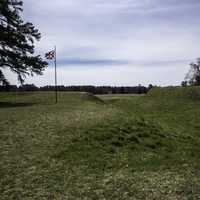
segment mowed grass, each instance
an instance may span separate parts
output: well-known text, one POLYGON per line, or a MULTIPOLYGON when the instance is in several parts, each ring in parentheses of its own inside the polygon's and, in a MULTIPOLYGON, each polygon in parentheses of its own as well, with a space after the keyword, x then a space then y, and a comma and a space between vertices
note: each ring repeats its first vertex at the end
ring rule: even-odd
POLYGON ((22 199, 26 200, 37 199, 56 199, 60 200, 87 199, 162 199, 200 199, 200 105, 199 94, 200 88, 155 88, 145 96, 125 95, 94 96, 87 93, 75 93, 59 92, 59 104, 54 104, 54 93, 49 92, 17 93, 0 93, 0 199, 22 199))

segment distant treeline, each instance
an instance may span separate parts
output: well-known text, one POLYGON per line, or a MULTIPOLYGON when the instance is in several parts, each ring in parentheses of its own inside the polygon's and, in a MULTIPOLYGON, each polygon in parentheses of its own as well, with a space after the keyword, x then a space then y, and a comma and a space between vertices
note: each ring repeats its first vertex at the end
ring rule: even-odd
MULTIPOLYGON (((123 87, 103 86, 66 86, 60 85, 62 86, 57 86, 57 90, 60 91, 70 91, 85 92, 89 92, 95 94, 143 94, 149 92, 147 91, 153 87, 151 84, 148 87, 142 86, 141 85, 128 87, 123 87)), ((38 87, 33 84, 25 84, 21 86, 12 85, 4 86, 0 86, 0 91, 8 91, 12 92, 19 91, 54 91, 56 87, 52 86, 48 86, 38 87)))

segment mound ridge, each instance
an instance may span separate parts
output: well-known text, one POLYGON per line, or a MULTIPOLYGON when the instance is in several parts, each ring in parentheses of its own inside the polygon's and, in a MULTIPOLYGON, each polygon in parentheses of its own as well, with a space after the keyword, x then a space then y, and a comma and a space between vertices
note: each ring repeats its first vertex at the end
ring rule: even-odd
POLYGON ((100 103, 104 103, 104 101, 93 94, 92 93, 84 92, 83 93, 79 93, 81 94, 80 97, 80 98, 84 100, 96 102, 100 103))
POLYGON ((87 161, 92 159, 101 163, 100 158, 105 158, 112 157, 121 153, 125 153, 126 152, 131 155, 135 152, 161 152, 159 151, 169 152, 173 149, 172 142, 174 136, 168 133, 161 127, 158 124, 141 119, 134 120, 126 119, 127 120, 122 119, 118 120, 105 121, 101 123, 91 127, 86 130, 78 137, 74 137, 69 145, 65 148, 61 150, 56 152, 53 157, 56 158, 61 158, 65 159, 67 156, 77 160, 87 161))
POLYGON ((156 87, 152 89, 148 92, 147 96, 151 97, 155 97, 174 98, 183 98, 195 100, 200 100, 200 87, 196 86, 193 86, 189 87, 166 87, 162 88, 160 87, 156 87))
POLYGON ((120 148, 124 148, 133 149, 137 148, 152 149, 158 149, 163 146, 167 146, 167 140, 169 140, 169 136, 165 132, 159 125, 151 122, 146 121, 143 119, 137 119, 139 120, 117 121, 106 122, 98 126, 92 128, 86 131, 85 135, 81 139, 83 144, 86 142, 92 145, 100 147, 105 148, 105 151, 111 147, 116 150, 120 148))

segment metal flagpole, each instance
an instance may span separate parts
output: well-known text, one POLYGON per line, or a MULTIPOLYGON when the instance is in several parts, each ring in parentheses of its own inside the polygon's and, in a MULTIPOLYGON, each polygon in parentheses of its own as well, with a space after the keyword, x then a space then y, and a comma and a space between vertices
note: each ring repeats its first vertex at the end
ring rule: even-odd
POLYGON ((56 45, 54 50, 55 56, 55 60, 54 58, 55 64, 55 103, 59 102, 58 101, 58 95, 57 92, 58 94, 57 85, 57 60, 56 55, 57 57, 56 52, 56 45))

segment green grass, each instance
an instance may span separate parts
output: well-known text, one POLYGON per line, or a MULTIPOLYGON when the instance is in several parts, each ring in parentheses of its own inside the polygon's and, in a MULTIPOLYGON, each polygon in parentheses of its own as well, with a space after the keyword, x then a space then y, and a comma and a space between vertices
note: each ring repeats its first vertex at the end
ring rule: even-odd
POLYGON ((109 95, 95 96, 85 93, 59 93, 59 104, 54 104, 54 93, 43 92, 31 93, 0 93, 0 199, 22 199, 26 200, 39 199, 56 199, 60 200, 67 199, 140 199, 200 199, 200 193, 200 106, 199 95, 200 88, 158 88, 154 89, 144 96, 126 95, 109 95))

